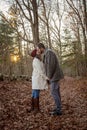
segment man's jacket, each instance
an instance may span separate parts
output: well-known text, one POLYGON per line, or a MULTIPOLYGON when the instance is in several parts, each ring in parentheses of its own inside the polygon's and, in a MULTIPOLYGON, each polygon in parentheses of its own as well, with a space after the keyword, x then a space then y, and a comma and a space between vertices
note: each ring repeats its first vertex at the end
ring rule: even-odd
POLYGON ((57 57, 54 52, 50 49, 47 49, 44 54, 43 61, 45 65, 46 74, 48 78, 50 78, 52 82, 57 81, 58 81, 64 77, 63 73, 59 65, 59 63, 57 57))

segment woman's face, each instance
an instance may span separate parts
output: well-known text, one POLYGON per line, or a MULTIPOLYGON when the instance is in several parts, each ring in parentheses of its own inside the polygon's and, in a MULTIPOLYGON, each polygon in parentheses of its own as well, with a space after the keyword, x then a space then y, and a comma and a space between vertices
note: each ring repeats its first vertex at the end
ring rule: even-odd
POLYGON ((37 55, 39 55, 41 54, 41 51, 37 46, 37 53, 36 51, 37 55))

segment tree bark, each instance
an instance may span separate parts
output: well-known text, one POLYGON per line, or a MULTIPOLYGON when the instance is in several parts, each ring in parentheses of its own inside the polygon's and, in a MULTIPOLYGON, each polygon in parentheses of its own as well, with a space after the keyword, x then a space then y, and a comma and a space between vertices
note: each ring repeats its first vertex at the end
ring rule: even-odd
POLYGON ((84 14, 83 13, 84 23, 83 34, 85 47, 85 55, 86 67, 86 71, 87 69, 87 36, 86 38, 87 34, 87 13, 86 4, 86 0, 83 0, 83 2, 84 14))
POLYGON ((38 22, 38 11, 37 4, 36 0, 32 0, 33 13, 34 21, 32 28, 33 27, 32 29, 33 33, 33 39, 34 45, 37 45, 39 42, 39 30, 38 25, 39 27, 38 22))

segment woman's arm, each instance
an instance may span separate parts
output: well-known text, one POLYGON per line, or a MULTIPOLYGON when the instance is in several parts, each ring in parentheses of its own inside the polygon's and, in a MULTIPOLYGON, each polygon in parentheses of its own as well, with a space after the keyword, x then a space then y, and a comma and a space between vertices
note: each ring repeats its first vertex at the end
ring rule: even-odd
MULTIPOLYGON (((40 63, 41 61, 39 61, 40 60, 35 58, 33 61, 33 69, 36 71, 37 74, 39 74, 41 77, 43 77, 45 80, 47 79, 45 72, 44 72, 44 68, 43 69, 41 63, 40 63)), ((43 67, 44 67, 44 66, 43 67)))

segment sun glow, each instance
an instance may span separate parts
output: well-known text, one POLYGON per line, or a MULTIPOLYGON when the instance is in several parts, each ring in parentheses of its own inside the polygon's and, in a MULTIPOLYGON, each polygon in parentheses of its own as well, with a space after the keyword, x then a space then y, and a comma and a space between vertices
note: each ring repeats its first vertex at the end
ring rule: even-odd
POLYGON ((16 62, 14 63, 18 62, 20 58, 19 59, 19 55, 11 55, 11 62, 16 62))

